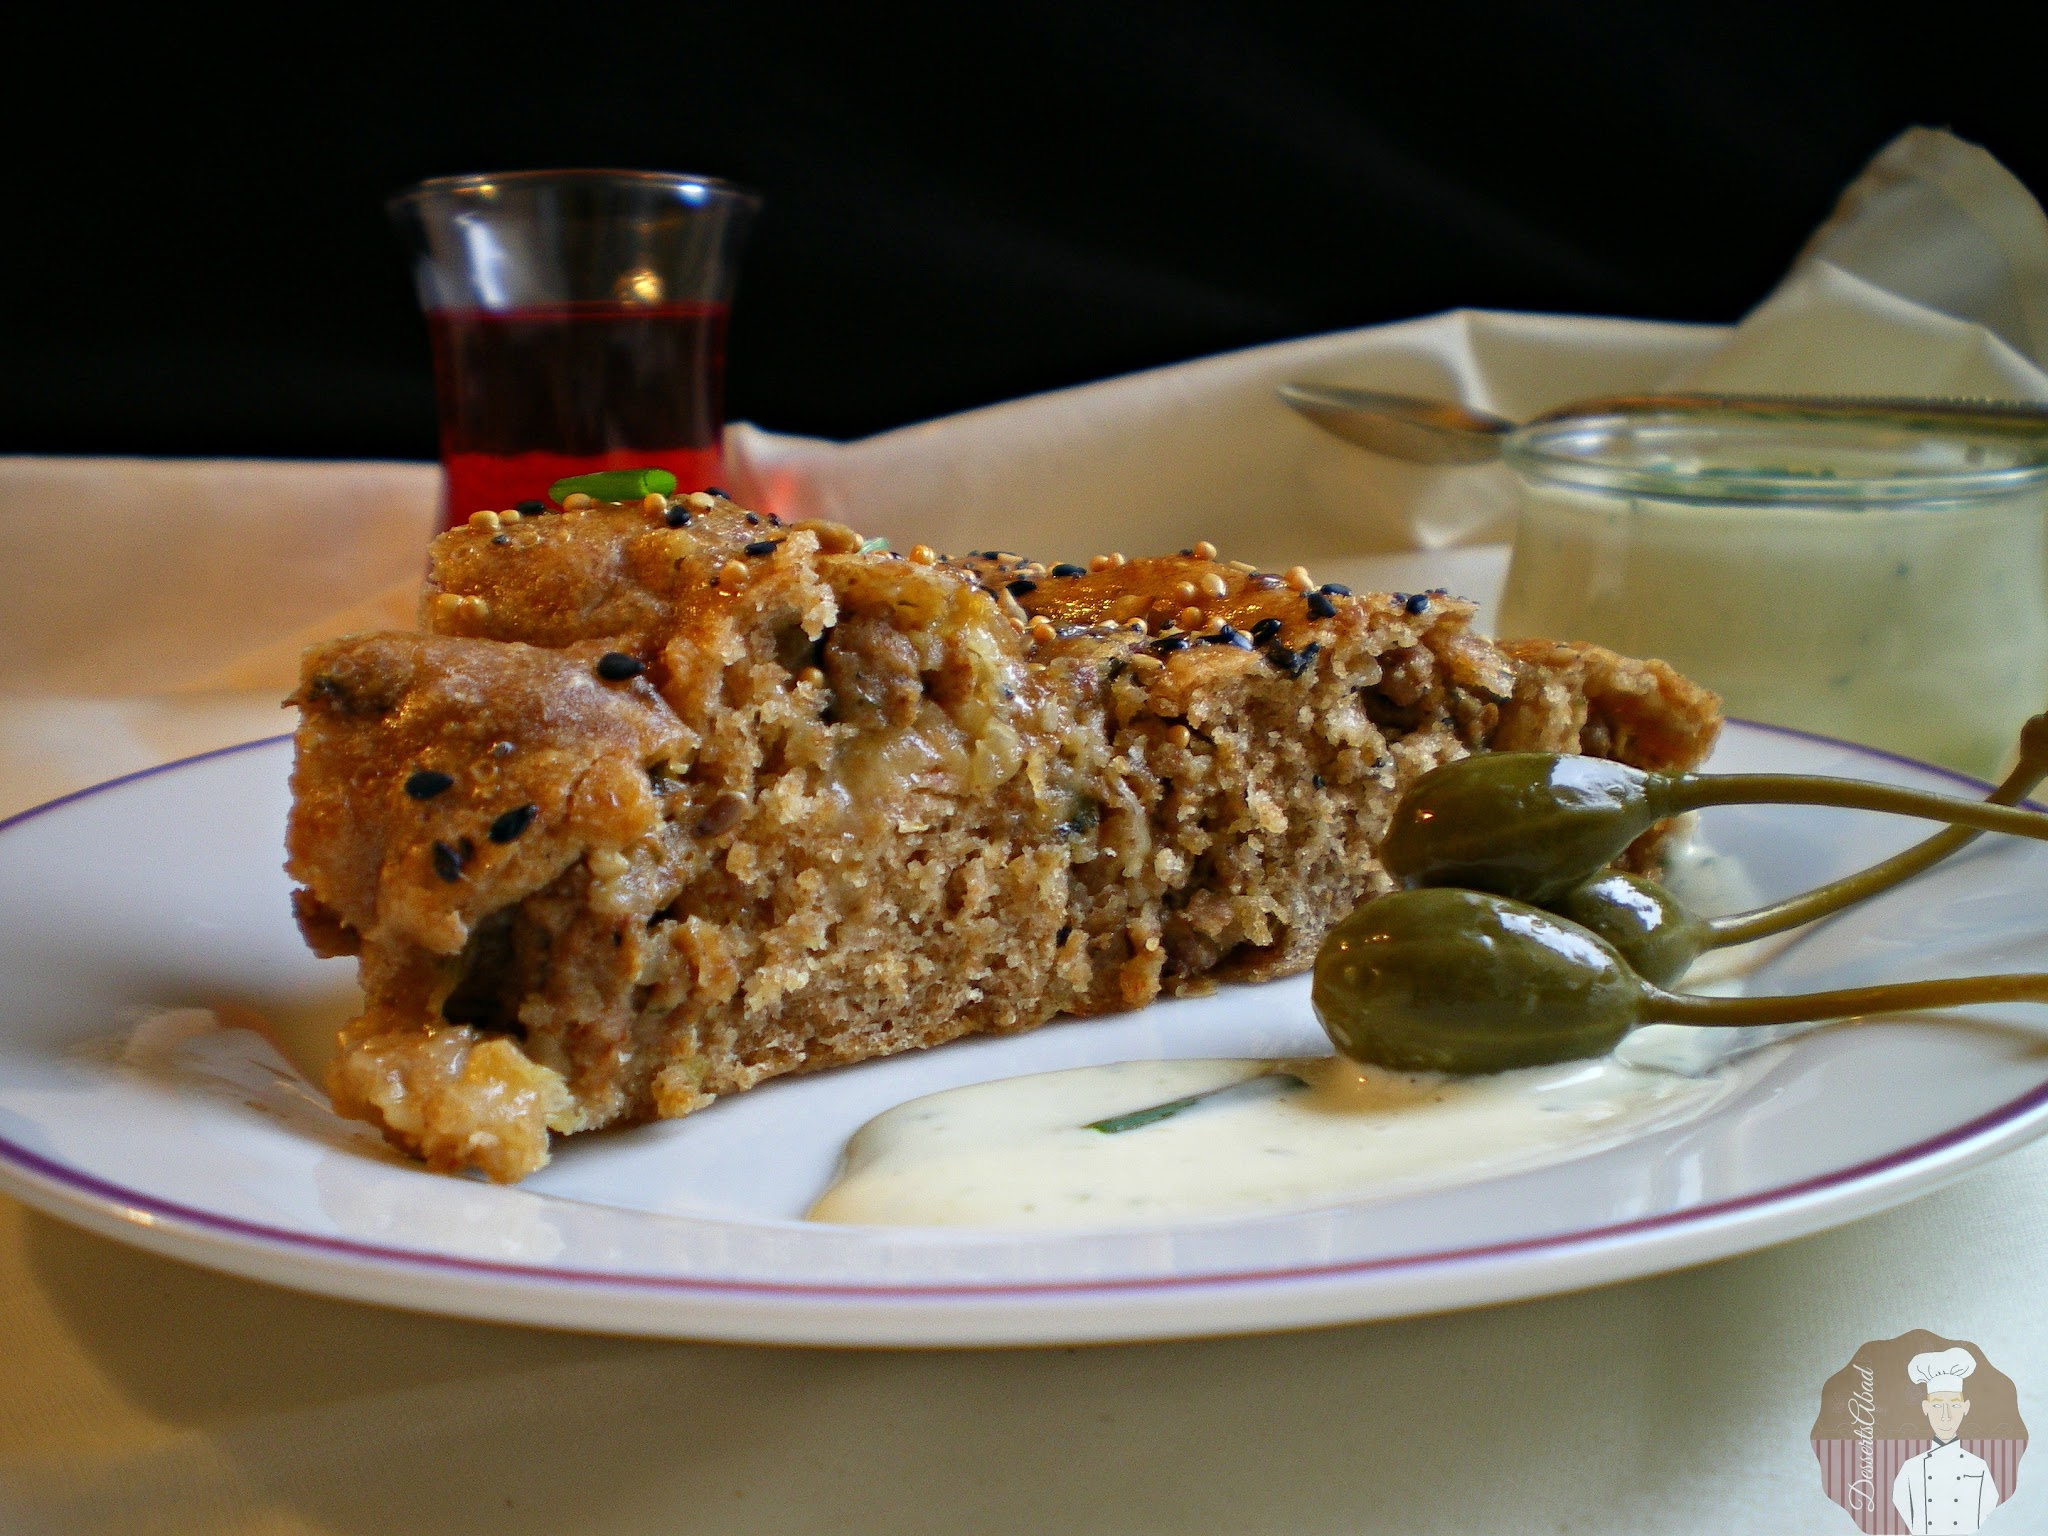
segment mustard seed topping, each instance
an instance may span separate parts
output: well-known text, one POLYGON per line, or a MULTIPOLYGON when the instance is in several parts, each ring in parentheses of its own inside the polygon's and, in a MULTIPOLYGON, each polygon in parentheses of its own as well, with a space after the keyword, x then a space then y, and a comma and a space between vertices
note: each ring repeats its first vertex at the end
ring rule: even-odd
POLYGON ((1193 548, 1192 554, 1195 558, 1206 561, 1215 559, 1218 553, 1217 547, 1212 543, 1206 540, 1197 542, 1193 548))

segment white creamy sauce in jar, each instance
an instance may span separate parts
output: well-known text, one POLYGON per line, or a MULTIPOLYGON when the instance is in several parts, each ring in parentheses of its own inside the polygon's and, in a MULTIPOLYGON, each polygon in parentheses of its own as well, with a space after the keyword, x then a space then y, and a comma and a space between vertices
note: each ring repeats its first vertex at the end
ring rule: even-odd
POLYGON ((1036 1074, 953 1089, 905 1103, 871 1120, 849 1142, 837 1178, 807 1213, 812 1220, 848 1224, 1074 1228, 1151 1223, 1308 1207, 1445 1185, 1576 1156, 1696 1115, 1732 1090, 1736 1075, 1694 1055, 1694 1043, 1669 1037, 1713 1032, 1659 1030, 1684 1063, 1603 1058, 1474 1078, 1385 1072, 1337 1058, 1282 1060, 1210 1059, 1136 1061, 1036 1074), (1148 1121, 1141 1112, 1191 1097, 1195 1102, 1148 1121))

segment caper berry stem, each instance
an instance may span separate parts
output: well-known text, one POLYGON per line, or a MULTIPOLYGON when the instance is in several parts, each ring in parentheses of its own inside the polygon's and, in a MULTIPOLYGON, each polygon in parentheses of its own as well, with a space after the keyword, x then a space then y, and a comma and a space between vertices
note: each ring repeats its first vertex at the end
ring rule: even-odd
MULTIPOLYGON (((1935 865, 1983 834, 1979 829, 1954 826, 1868 868, 1800 894, 1755 909, 1705 920, 1707 947, 1717 947, 1748 942, 1826 917, 1901 883, 1935 865)), ((2021 728, 2018 762, 1986 798, 1989 805, 2016 805, 2048 775, 2048 714, 2032 716, 2021 728)))
POLYGON ((1641 1024, 1657 1022, 1726 1027, 1783 1024, 1999 1002, 2048 1002, 2048 973, 2018 973, 1941 979, 1777 996, 1713 997, 1671 992, 1643 983, 1641 1024))
POLYGON ((1683 775, 1671 780, 1666 803, 1676 812, 1719 805, 1763 803, 1816 805, 1868 810, 1946 822, 1966 827, 2048 841, 2048 814, 1893 786, 1827 777, 1789 774, 1738 774, 1734 775, 1683 775))

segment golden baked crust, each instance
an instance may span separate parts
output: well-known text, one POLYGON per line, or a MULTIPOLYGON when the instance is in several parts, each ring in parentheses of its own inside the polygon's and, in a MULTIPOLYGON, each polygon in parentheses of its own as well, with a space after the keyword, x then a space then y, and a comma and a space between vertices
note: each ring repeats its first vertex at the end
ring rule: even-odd
POLYGON ((305 659, 288 862, 303 930, 320 951, 359 954, 367 1002, 329 1076, 336 1103, 436 1166, 514 1180, 546 1162, 549 1134, 690 1111, 767 1077, 1145 1003, 1157 995, 1304 969, 1331 923, 1389 883, 1373 855, 1391 805, 1408 782, 1437 763, 1489 746, 1602 752, 1652 769, 1692 766, 1719 725, 1715 700, 1662 665, 1547 641, 1498 646, 1469 633, 1470 605, 1441 593, 1356 595, 1217 561, 1209 553, 1051 568, 994 551, 955 560, 872 551, 836 523, 785 526, 702 494, 668 508, 628 503, 449 532, 435 542, 421 634, 357 636, 314 648, 305 659))

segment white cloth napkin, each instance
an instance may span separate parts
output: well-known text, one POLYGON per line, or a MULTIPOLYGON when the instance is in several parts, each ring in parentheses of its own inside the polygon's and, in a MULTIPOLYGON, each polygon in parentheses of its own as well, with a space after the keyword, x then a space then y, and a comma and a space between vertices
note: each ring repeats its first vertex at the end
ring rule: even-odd
POLYGON ((1670 386, 1730 392, 2048 399, 2048 219, 2029 191, 1985 150, 1942 131, 1913 128, 1888 145, 1848 189, 1777 288, 1717 351, 1674 371, 1670 386))

